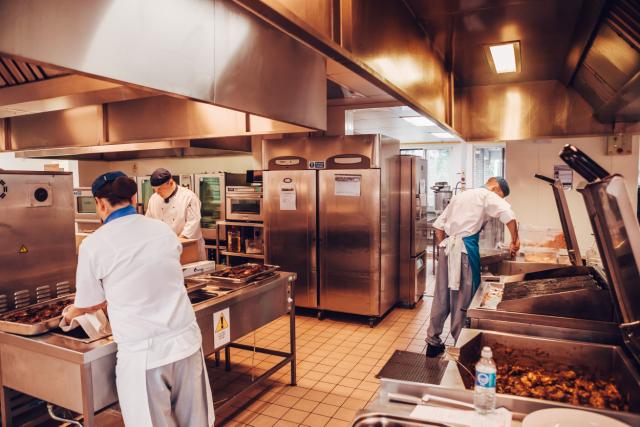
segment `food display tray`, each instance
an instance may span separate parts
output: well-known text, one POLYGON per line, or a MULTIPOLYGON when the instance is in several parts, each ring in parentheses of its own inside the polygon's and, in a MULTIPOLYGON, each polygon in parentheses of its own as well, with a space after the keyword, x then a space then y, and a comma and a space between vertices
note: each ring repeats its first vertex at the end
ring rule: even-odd
POLYGON ((43 334, 58 327, 61 319, 62 315, 56 316, 40 322, 32 324, 8 321, 3 319, 17 312, 44 307, 60 301, 68 300, 69 304, 73 303, 74 297, 73 295, 66 295, 64 296, 52 299, 39 303, 23 307, 0 315, 0 331, 19 335, 30 336, 43 334))
POLYGON ((207 275, 215 282, 237 285, 244 285, 250 282, 253 282, 257 277, 277 271, 280 267, 275 265, 248 263, 234 267, 230 267, 207 275), (235 278, 221 277, 220 275, 231 268, 236 269, 240 267, 246 267, 255 266, 258 265, 261 267, 264 267, 264 269, 252 275, 242 278, 235 278))

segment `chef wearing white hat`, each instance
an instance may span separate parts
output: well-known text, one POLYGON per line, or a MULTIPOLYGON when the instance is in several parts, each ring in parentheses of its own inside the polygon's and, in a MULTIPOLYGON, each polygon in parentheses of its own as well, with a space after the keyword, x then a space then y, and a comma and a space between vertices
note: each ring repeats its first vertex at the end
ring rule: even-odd
POLYGON ((137 189, 136 183, 121 172, 109 172, 97 178, 92 186, 98 213, 103 222, 102 226, 83 241, 79 250, 74 304, 65 310, 64 316, 68 324, 74 318, 106 304, 114 340, 118 346, 116 372, 116 382, 120 405, 125 424, 132 427, 172 427, 177 426, 210 427, 215 421, 210 387, 201 347, 202 337, 192 306, 186 292, 180 261, 182 246, 174 232, 163 222, 138 215, 132 203, 137 189))

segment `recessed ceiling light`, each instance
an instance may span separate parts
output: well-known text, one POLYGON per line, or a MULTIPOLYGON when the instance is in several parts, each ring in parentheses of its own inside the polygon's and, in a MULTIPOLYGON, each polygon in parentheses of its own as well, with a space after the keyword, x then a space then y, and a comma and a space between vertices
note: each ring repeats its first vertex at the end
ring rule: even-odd
POLYGON ((422 127, 431 126, 435 126, 435 123, 425 117, 421 116, 417 116, 413 117, 400 117, 404 120, 410 123, 415 126, 424 126, 422 127))
POLYGON ((503 73, 520 72, 520 41, 513 41, 515 42, 502 43, 488 46, 488 57, 490 65, 495 72, 499 74, 503 73))
POLYGON ((455 138, 454 136, 447 132, 433 132, 430 134, 438 138, 444 138, 442 139, 451 138, 455 138))

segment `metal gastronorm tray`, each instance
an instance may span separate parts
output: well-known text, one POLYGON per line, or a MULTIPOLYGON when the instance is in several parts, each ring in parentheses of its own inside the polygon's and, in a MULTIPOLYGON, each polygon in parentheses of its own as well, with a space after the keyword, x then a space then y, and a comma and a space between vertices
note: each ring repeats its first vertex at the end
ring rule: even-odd
POLYGON ((208 275, 213 281, 221 283, 225 283, 239 285, 243 285, 253 281, 257 277, 268 273, 272 273, 280 269, 280 266, 264 264, 247 263, 235 267, 231 267, 212 273, 208 275), (253 266, 258 265, 262 267, 266 267, 266 269, 255 274, 239 279, 225 277, 221 277, 218 275, 228 270, 231 268, 235 268, 249 266, 253 266))
POLYGON ((53 329, 57 328, 62 317, 61 315, 48 319, 44 321, 32 324, 1 320, 14 313, 30 309, 43 307, 59 301, 68 300, 70 304, 74 299, 74 295, 66 295, 38 303, 23 307, 0 315, 0 331, 21 335, 29 336, 38 335, 48 332, 53 329))

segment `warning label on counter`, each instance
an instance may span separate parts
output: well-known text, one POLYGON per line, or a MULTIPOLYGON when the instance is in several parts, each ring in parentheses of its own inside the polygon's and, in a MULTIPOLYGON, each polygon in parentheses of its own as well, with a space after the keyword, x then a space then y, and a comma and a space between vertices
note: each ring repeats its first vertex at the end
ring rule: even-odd
POLYGON ((214 339, 214 349, 227 344, 230 342, 230 332, 231 324, 230 317, 229 308, 213 313, 214 339))
POLYGON ((27 248, 25 245, 21 245, 21 246, 18 251, 19 254, 24 254, 28 253, 28 249, 27 248))

